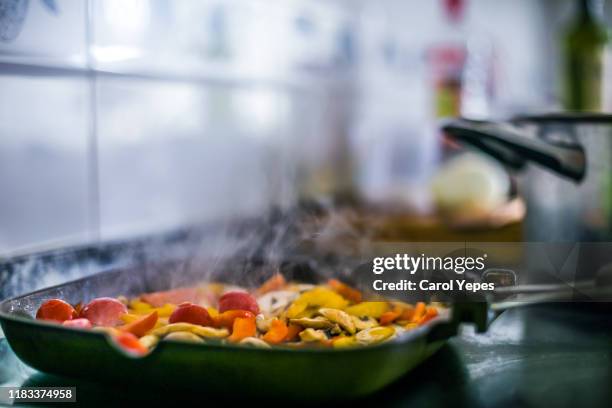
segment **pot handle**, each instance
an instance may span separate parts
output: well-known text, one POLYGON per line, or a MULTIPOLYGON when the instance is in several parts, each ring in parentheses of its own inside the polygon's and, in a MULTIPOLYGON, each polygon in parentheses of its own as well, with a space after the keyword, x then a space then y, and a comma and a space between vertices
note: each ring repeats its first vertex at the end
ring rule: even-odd
POLYGON ((536 139, 528 137, 514 128, 499 123, 475 121, 463 119, 457 119, 446 123, 442 128, 445 132, 457 140, 462 141, 480 149, 513 168, 521 168, 521 160, 528 160, 539 164, 559 174, 578 182, 584 178, 586 171, 586 158, 583 147, 579 145, 555 145, 536 139))

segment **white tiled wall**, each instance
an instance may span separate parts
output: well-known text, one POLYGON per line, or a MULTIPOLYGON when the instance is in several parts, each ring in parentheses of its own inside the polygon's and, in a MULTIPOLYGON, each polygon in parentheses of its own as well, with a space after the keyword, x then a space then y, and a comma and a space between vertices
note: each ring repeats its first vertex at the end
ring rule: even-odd
POLYGON ((88 147, 88 128, 89 124, 88 83, 82 78, 58 78, 0 75, 0 251, 49 242, 66 241, 84 241, 92 236, 90 205, 88 147))
POLYGON ((61 0, 7 0, 0 2, 0 13, 3 17, 0 26, 0 58, 4 62, 84 67, 86 63, 87 44, 86 29, 87 1, 61 0))
POLYGON ((268 208, 271 198, 267 188, 275 165, 271 160, 271 147, 277 146, 281 126, 285 120, 280 104, 284 95, 266 91, 220 87, 204 88, 172 82, 138 81, 119 79, 103 79, 98 82, 98 103, 100 107, 98 120, 101 235, 103 239, 116 237, 135 232, 149 232, 195 222, 258 214, 268 208), (256 117, 244 117, 241 112, 259 112, 256 117))
MULTIPOLYGON (((78 243, 129 236, 211 219, 262 213, 272 202, 290 205, 296 194, 293 179, 301 180, 304 191, 325 192, 336 183, 350 182, 351 174, 340 174, 351 148, 341 136, 348 131, 346 120, 357 120, 346 106, 356 95, 342 88, 351 78, 346 69, 350 62, 371 60, 367 49, 368 31, 350 36, 359 11, 387 3, 390 20, 383 24, 383 36, 403 32, 402 43, 421 46, 439 26, 423 24, 436 9, 430 2, 313 0, 0 0, 0 19, 10 18, 10 26, 0 21, 0 256, 28 247, 50 243, 78 243)), ((500 20, 501 37, 521 39, 512 46, 519 48, 536 37, 539 18, 529 0, 519 0, 495 7, 484 0, 474 1, 480 13, 495 15, 488 29, 495 31, 500 20), (522 21, 526 26, 515 33, 511 21, 522 21), (514 6, 512 19, 503 15, 514 6)), ((508 96, 528 92, 534 81, 531 70, 535 42, 521 60, 514 60, 518 74, 507 79, 508 96), (515 86, 526 77, 528 85, 515 86)), ((409 104, 392 104, 395 114, 402 115, 402 106, 411 113, 423 107, 422 92, 408 83, 409 104)), ((373 54, 382 52, 374 43, 373 54)))

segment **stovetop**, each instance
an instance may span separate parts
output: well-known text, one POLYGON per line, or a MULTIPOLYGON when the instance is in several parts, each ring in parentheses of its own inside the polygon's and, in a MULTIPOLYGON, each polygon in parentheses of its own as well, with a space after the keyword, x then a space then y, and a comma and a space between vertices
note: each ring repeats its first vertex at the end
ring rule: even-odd
MULTIPOLYGON (((373 406, 417 406, 432 407, 459 406, 480 407, 563 406, 612 407, 612 314, 587 305, 549 304, 505 311, 484 334, 477 334, 467 327, 431 358, 396 383, 360 402, 373 406)), ((139 262, 150 256, 151 240, 116 243, 98 247, 75 248, 11 260, 0 264, 0 298, 16 295, 116 266, 139 262)), ((88 406, 108 406, 132 404, 140 402, 156 405, 161 403, 176 405, 182 401, 187 403, 194 395, 160 394, 156 389, 130 389, 44 374, 26 366, 17 358, 0 331, 0 386, 76 386, 78 403, 88 406)), ((184 235, 177 234, 154 240, 164 251, 164 255, 185 256, 184 235)))
MULTIPOLYGON (((558 305, 533 306, 507 311, 496 320, 486 334, 477 334, 468 328, 419 367, 391 386, 361 401, 369 406, 454 407, 576 407, 612 407, 612 321, 610 317, 558 305)), ((181 402, 187 403, 193 396, 159 393, 152 389, 128 389, 50 375, 35 371, 21 363, 12 352, 5 339, 0 339, 0 386, 76 386, 77 402, 86 406, 113 406, 140 403, 157 405, 161 403, 175 406, 181 402)))

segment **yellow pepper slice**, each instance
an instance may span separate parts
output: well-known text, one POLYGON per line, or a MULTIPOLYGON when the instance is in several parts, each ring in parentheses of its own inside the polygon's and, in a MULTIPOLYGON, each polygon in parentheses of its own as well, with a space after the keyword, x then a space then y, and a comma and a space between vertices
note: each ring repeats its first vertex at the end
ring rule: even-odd
POLYGON ((133 310, 136 313, 149 313, 153 307, 149 304, 138 299, 134 299, 129 302, 129 308, 133 310))
POLYGON ((362 302, 344 309, 347 313, 358 317, 364 316, 376 318, 378 319, 384 313, 388 311, 389 307, 388 302, 383 302, 370 301, 366 302, 362 302))
POLYGON ((357 342, 354 336, 344 336, 333 340, 333 344, 332 342, 334 348, 347 348, 352 347, 357 345, 357 342))
POLYGON ((310 308, 319 308, 324 307, 329 308, 342 309, 347 306, 349 302, 340 295, 330 289, 321 287, 318 287, 305 292, 293 302, 286 312, 287 318, 296 318, 300 317, 310 308))

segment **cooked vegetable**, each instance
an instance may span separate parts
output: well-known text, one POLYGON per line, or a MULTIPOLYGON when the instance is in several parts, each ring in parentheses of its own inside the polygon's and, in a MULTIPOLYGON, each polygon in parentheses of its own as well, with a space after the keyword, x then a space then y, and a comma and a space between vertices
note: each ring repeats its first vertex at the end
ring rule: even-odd
POLYGON ((348 305, 348 301, 340 295, 333 291, 324 287, 316 287, 305 292, 293 302, 287 311, 287 317, 292 318, 297 318, 312 315, 320 308, 324 307, 331 308, 342 309, 348 305))
POLYGON ((51 299, 42 303, 38 310, 36 314, 37 319, 54 321, 61 322, 67 321, 77 317, 76 311, 71 305, 64 301, 59 299, 51 299))
POLYGON ((241 318, 239 317, 234 320, 232 333, 228 339, 233 342, 237 342, 245 338, 255 336, 257 331, 256 326, 255 317, 249 317, 241 318))
POLYGON ((402 313, 401 310, 391 310, 393 311, 388 311, 382 314, 379 319, 381 325, 388 325, 392 323, 400 317, 402 313))
POLYGON ((126 306, 117 299, 106 297, 102 297, 93 300, 86 305, 81 312, 81 317, 87 318, 93 325, 100 326, 115 326, 121 323, 120 316, 128 312, 126 306))
POLYGON ((274 291, 278 291, 286 286, 286 282, 284 278, 280 273, 277 273, 274 275, 260 286, 256 291, 256 295, 262 295, 274 291))
POLYGON ((332 322, 336 323, 343 329, 349 333, 354 334, 356 330, 355 325, 350 315, 342 311, 337 309, 325 308, 320 308, 319 313, 332 322))
POLYGON ((329 280, 326 285, 315 285, 287 282, 279 275, 275 275, 259 288, 248 291, 242 288, 215 283, 144 295, 131 299, 123 297, 94 299, 78 313, 75 307, 59 299, 51 299, 43 303, 37 313, 37 318, 57 321, 68 327, 104 332, 129 353, 141 355, 153 348, 162 340, 171 340, 198 343, 216 342, 263 348, 281 346, 300 347, 330 347, 339 349, 366 346, 388 341, 439 317, 439 307, 420 302, 415 305, 382 299, 362 301, 363 294, 338 280, 329 280), (180 303, 171 303, 180 298, 180 303))
POLYGON ((252 296, 245 292, 241 292, 233 291, 224 294, 219 300, 219 312, 223 313, 224 312, 230 310, 244 310, 249 311, 255 315, 259 313, 259 307, 256 299, 252 296))
POLYGON ((289 319, 292 324, 298 325, 304 328, 325 329, 333 328, 335 324, 326 318, 321 316, 313 318, 309 318, 305 317, 296 319, 289 319))
POLYGON ((358 303, 362 301, 362 296, 361 292, 343 283, 336 279, 329 279, 328 284, 332 289, 345 298, 349 300, 354 303, 358 303))
POLYGON ((203 343, 203 340, 198 336, 197 335, 187 331, 179 331, 177 332, 173 332, 167 335, 164 339, 165 340, 170 340, 190 342, 197 343, 203 343))
POLYGON ((158 318, 158 311, 153 311, 152 313, 130 323, 124 326, 120 327, 120 329, 126 332, 132 333, 138 337, 142 337, 149 331, 154 328, 157 322, 158 318))
POLYGON ((265 335, 263 336, 263 340, 271 344, 278 344, 284 341, 289 333, 288 327, 283 321, 278 319, 274 319, 271 323, 269 329, 265 335))
POLYGON ((389 307, 388 303, 383 301, 367 301, 348 307, 345 312, 358 317, 367 317, 380 318, 382 314, 388 311, 389 307))
POLYGON ((136 336, 130 333, 126 332, 122 332, 114 337, 114 339, 119 346, 124 350, 132 354, 139 355, 144 355, 150 350, 142 344, 141 344, 136 336))
POLYGON ((85 318, 76 318, 78 319, 66 320, 61 324, 64 326, 68 327, 84 329, 88 329, 93 327, 92 323, 87 319, 85 318))
POLYGON ((203 326, 213 326, 213 320, 210 316, 207 309, 203 307, 190 303, 183 303, 169 316, 169 323, 177 323, 181 322, 190 323, 203 326))
POLYGON ((245 310, 228 310, 218 315, 215 320, 215 327, 224 327, 229 329, 233 327, 234 322, 236 318, 247 318, 254 317, 254 314, 249 311, 245 310))

